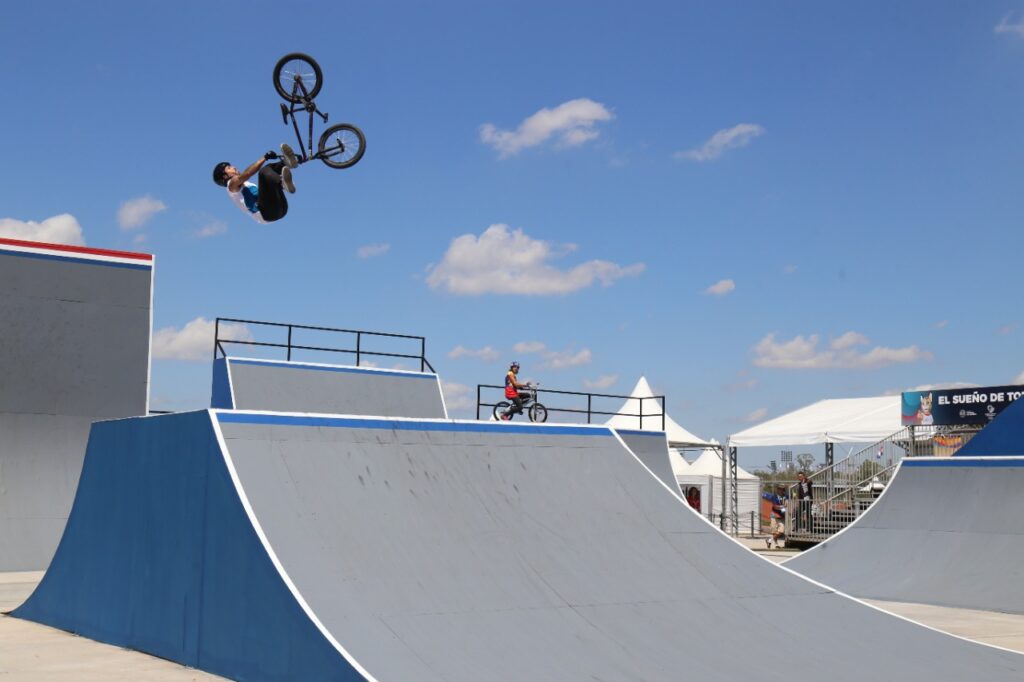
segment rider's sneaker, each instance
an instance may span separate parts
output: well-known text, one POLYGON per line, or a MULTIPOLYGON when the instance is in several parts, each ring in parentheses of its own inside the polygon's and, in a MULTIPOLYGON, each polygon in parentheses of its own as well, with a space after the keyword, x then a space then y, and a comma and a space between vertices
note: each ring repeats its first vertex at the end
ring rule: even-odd
POLYGON ((292 177, 292 172, 290 168, 286 166, 282 170, 281 174, 282 184, 289 193, 295 193, 295 186, 292 177))
POLYGON ((285 165, 290 168, 295 168, 299 166, 298 160, 292 148, 286 143, 282 143, 280 147, 285 161, 285 165))

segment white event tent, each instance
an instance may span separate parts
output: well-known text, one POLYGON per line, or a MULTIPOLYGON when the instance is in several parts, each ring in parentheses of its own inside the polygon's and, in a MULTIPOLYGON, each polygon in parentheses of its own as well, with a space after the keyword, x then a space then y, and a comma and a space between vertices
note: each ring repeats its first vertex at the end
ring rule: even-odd
MULTIPOLYGON (((718 448, 705 448, 697 459, 683 470, 676 472, 676 480, 684 495, 691 486, 695 486, 700 490, 701 500, 701 514, 715 520, 723 514, 723 500, 722 454, 718 448)), ((738 466, 736 471, 737 499, 737 519, 740 532, 749 532, 752 518, 755 526, 754 530, 759 532, 759 506, 761 487, 760 479, 738 466)))
POLYGON ((712 443, 696 436, 681 426, 665 411, 664 420, 664 429, 662 429, 662 421, 663 407, 661 401, 657 400, 645 377, 641 376, 630 395, 618 412, 607 421, 606 425, 619 429, 665 431, 671 448, 684 449, 711 445, 712 443), (642 421, 639 415, 643 415, 642 421))
POLYGON ((730 436, 727 443, 731 447, 799 445, 841 443, 869 443, 882 440, 902 429, 900 395, 864 398, 823 400, 767 421, 730 436))

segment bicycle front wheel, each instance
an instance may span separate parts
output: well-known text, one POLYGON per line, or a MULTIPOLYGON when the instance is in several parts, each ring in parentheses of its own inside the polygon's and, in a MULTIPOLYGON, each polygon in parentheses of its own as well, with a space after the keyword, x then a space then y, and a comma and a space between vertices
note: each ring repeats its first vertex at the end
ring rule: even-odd
POLYGON ((499 402, 495 405, 492 413, 494 418, 499 421, 503 420, 502 419, 502 414, 507 411, 512 406, 508 401, 499 402))
POLYGON ((542 423, 547 421, 548 416, 548 411, 546 407, 539 403, 534 403, 529 409, 529 417, 532 422, 542 423))
POLYGON ((315 98, 320 91, 323 83, 322 71, 317 62, 310 56, 300 53, 291 53, 281 58, 275 66, 273 74, 275 89, 281 97, 290 102, 298 103, 315 98))
POLYGON ((351 124, 344 123, 335 125, 325 130, 319 141, 318 150, 318 156, 329 167, 341 169, 353 166, 361 159, 365 151, 366 143, 365 136, 359 128, 351 124))

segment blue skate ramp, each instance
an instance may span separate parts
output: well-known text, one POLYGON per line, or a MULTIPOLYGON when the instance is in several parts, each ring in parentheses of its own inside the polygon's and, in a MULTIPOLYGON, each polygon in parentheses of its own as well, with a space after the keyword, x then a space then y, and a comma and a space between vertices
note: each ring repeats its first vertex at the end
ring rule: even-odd
POLYGON ((681 679, 790 681, 796 665, 802 678, 862 682, 868 662, 874 677, 895 680, 1021 680, 1024 657, 944 635, 868 607, 759 558, 710 526, 653 477, 606 427, 544 425, 208 411, 95 424, 75 508, 52 567, 32 597, 14 615, 156 654, 238 680, 352 680, 447 682, 554 680, 561 682, 675 682, 681 679))

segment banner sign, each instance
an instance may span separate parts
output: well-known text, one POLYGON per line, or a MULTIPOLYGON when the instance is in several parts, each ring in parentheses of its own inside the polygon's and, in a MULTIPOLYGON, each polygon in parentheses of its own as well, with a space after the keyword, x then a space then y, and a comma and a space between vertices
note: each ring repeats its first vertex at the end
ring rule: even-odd
POLYGON ((902 409, 901 418, 903 426, 920 425, 986 425, 1006 407, 1024 394, 1024 386, 989 387, 954 389, 939 389, 926 391, 902 392, 902 409))

